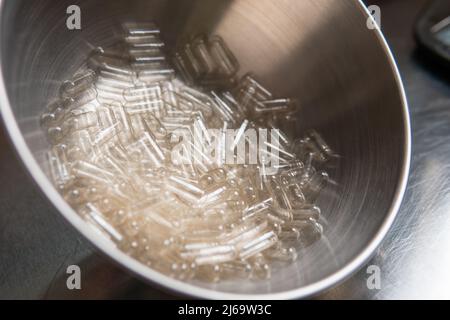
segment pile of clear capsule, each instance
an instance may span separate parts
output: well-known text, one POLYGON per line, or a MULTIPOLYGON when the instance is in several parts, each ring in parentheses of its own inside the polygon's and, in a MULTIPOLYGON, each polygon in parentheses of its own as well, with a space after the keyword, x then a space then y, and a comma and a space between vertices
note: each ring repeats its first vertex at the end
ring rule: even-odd
POLYGON ((266 174, 264 163, 228 163, 221 154, 227 146, 221 139, 229 129, 236 129, 232 148, 240 142, 246 129, 291 127, 299 111, 295 100, 277 97, 250 73, 238 79, 239 63, 222 38, 199 36, 180 46, 175 54, 167 54, 159 29, 153 23, 123 23, 121 39, 113 46, 94 50, 79 71, 61 85, 58 99, 49 104, 41 119, 41 124, 51 145, 48 152, 49 171, 56 186, 64 198, 88 224, 128 254, 150 267, 172 277, 185 280, 193 278, 213 282, 235 278, 269 279, 274 266, 295 261, 300 250, 321 238, 320 210, 314 203, 329 181, 328 173, 319 169, 336 156, 320 135, 313 130, 301 139, 295 139, 277 130, 277 146, 264 147, 266 154, 276 150, 277 170, 275 174, 266 174), (173 150, 182 140, 195 141, 200 131, 203 144, 211 144, 213 139, 207 132, 214 128, 219 146, 214 155, 204 152, 203 146, 193 143, 195 161, 173 162, 173 150), (180 128, 185 133, 182 139, 179 135, 180 128))

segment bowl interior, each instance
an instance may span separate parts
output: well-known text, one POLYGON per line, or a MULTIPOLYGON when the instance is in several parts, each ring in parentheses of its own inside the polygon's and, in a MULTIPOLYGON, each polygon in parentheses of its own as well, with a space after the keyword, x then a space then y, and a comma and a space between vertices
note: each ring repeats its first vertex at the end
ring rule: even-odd
MULTIPOLYGON (((296 263, 284 267, 267 281, 230 281, 217 284, 194 282, 196 286, 221 292, 244 294, 268 294, 285 292, 307 287, 322 280, 322 288, 343 276, 349 269, 333 278, 329 278, 358 257, 365 257, 383 232, 394 214, 394 203, 398 202, 404 180, 408 154, 407 115, 401 88, 389 57, 377 31, 367 29, 366 14, 358 1, 299 0, 234 0, 160 0, 112 1, 90 0, 82 1, 50 0, 32 1, 2 1, 0 51, 3 78, 12 111, 27 145, 37 162, 46 171, 42 153, 48 146, 39 126, 39 116, 48 102, 56 96, 59 84, 78 69, 87 53, 95 46, 110 44, 114 35, 114 25, 123 20, 152 21, 158 23, 170 51, 187 35, 203 33, 222 35, 241 63, 241 75, 251 70, 270 88, 280 95, 298 98, 303 109, 296 130, 298 135, 310 127, 318 130, 341 157, 338 166, 329 173, 336 184, 328 187, 319 200, 325 220, 323 239, 304 250, 296 263), (82 30, 71 31, 66 28, 66 7, 75 3, 81 7, 82 30)), ((159 282, 159 275, 143 274, 148 279, 159 282)), ((72 210, 66 210, 65 215, 76 215, 72 210)), ((120 262, 133 269, 125 260, 120 262)))

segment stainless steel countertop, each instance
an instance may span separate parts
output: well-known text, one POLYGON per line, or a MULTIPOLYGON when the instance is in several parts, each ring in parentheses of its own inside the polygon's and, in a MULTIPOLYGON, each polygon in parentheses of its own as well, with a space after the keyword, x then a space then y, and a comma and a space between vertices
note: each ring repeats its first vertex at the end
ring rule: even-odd
MULTIPOLYGON (((415 49, 415 43, 412 36, 412 27, 415 17, 426 0, 392 0, 388 1, 367 1, 373 3, 378 2, 382 10, 382 28, 392 48, 404 80, 409 100, 413 132, 413 156, 409 185, 400 211, 392 228, 376 255, 367 265, 378 265, 381 270, 381 290, 368 290, 366 283, 368 276, 366 267, 342 284, 315 298, 322 299, 369 299, 450 298, 450 150, 450 77, 446 76, 444 71, 423 64, 415 49)), ((2 128, 0 135, 0 299, 65 298, 177 298, 172 295, 142 282, 116 266, 107 258, 97 253, 89 243, 72 229, 40 193, 14 153, 2 128), (82 267, 82 291, 70 291, 65 288, 66 267, 76 263, 82 267)))

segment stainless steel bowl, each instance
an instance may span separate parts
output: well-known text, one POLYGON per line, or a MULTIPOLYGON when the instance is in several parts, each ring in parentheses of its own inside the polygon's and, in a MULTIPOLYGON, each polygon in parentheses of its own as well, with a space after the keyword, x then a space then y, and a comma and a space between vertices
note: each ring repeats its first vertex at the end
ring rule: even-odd
POLYGON ((333 1, 327 0, 144 0, 140 1, 62 0, 27 1, 23 0, 0 0, 1 60, 0 99, 3 118, 12 140, 21 158, 41 189, 71 224, 101 250, 123 266, 145 279, 184 294, 207 298, 298 298, 314 294, 339 282, 356 270, 371 256, 391 225, 401 201, 407 179, 410 155, 410 133, 408 111, 403 88, 394 60, 380 31, 367 28, 368 13, 361 2, 354 0, 333 1), (305 250, 297 262, 282 269, 266 281, 229 281, 217 284, 210 284, 193 281, 186 283, 169 278, 145 267, 106 243, 95 233, 91 231, 55 190, 45 173, 45 163, 42 156, 47 144, 39 126, 38 116, 50 98, 57 93, 58 84, 74 72, 92 47, 111 42, 114 24, 125 19, 157 22, 163 30, 168 47, 172 47, 187 34, 206 33, 220 34, 236 54, 242 66, 241 72, 253 71, 265 83, 281 95, 298 98, 303 108, 298 124, 298 133, 309 127, 317 128, 341 157, 339 165, 330 173, 337 184, 329 188, 319 199, 326 222, 323 239, 305 250), (66 7, 78 3, 82 14, 82 31, 69 31, 66 27, 66 7))

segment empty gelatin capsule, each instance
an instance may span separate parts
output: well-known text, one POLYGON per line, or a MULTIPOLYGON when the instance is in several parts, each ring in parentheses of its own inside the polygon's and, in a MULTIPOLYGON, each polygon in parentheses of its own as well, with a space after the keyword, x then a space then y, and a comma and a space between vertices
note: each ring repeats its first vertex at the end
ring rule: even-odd
POLYGON ((215 282, 219 282, 221 279, 221 269, 220 265, 205 265, 203 266, 199 266, 196 275, 196 277, 202 280, 215 283, 215 282))
POLYGON ((166 57, 162 54, 160 50, 144 49, 142 50, 132 49, 132 54, 130 54, 131 62, 132 60, 132 66, 134 62, 134 64, 145 63, 156 63, 154 62, 162 63, 166 62, 166 57))
POLYGON ((108 104, 116 102, 121 103, 123 99, 123 92, 127 87, 120 87, 115 85, 116 80, 111 81, 107 80, 100 79, 100 80, 96 82, 95 87, 97 91, 97 100, 102 104, 108 104))
POLYGON ((208 46, 208 40, 203 36, 199 36, 193 40, 191 46, 193 55, 194 55, 201 69, 200 73, 204 75, 209 75, 215 72, 217 67, 215 62, 213 58, 210 53, 208 46))
POLYGON ((65 81, 60 88, 60 93, 63 98, 74 96, 87 89, 93 84, 96 79, 96 73, 92 70, 89 69, 76 74, 71 80, 65 81))
POLYGON ((132 133, 136 139, 138 139, 143 136, 144 133, 147 132, 147 128, 142 116, 140 113, 130 113, 129 116, 131 128, 132 133))
POLYGON ((104 104, 110 104, 116 102, 120 102, 123 100, 123 96, 122 92, 106 90, 104 90, 104 88, 97 87, 98 94, 97 99, 99 103, 104 104))
POLYGON ((175 95, 178 91, 178 90, 172 82, 168 81, 164 82, 159 83, 162 95, 164 101, 166 101, 171 105, 177 107, 177 99, 175 95))
POLYGON ((280 159, 284 159, 286 160, 282 162, 288 161, 292 161, 296 159, 296 155, 290 152, 281 146, 274 136, 270 137, 272 138, 271 142, 269 142, 265 141, 264 143, 267 148, 268 146, 268 152, 272 157, 275 156, 279 157, 280 159))
POLYGON ((237 277, 245 279, 250 277, 252 272, 252 265, 246 261, 238 260, 239 261, 234 261, 228 262, 221 264, 221 269, 223 276, 223 277, 228 278, 237 277))
POLYGON ((312 204, 328 180, 328 175, 314 167, 335 155, 317 132, 308 132, 305 138, 294 141, 276 128, 295 125, 293 113, 296 106, 291 99, 278 99, 249 73, 234 87, 235 76, 239 68, 238 61, 220 36, 190 38, 169 60, 165 55, 159 29, 152 23, 123 23, 119 42, 108 47, 97 48, 88 56, 85 66, 60 87, 62 99, 50 104, 41 118, 41 124, 54 146, 47 155, 52 179, 66 200, 94 229, 113 241, 121 250, 154 269, 182 280, 194 278, 204 281, 217 281, 238 277, 242 278, 267 279, 271 276, 271 261, 293 262, 297 256, 296 247, 304 247, 320 239, 323 230, 319 222, 320 209, 312 204), (253 144, 248 129, 254 129, 264 138, 253 144), (170 161, 176 146, 186 161, 170 161), (234 154, 228 159, 227 151, 245 145, 243 153, 234 154), (251 154, 259 156, 252 163, 251 154), (272 132, 269 140, 267 128, 272 132))
POLYGON ((175 278, 182 279, 188 279, 193 277, 195 272, 198 267, 193 263, 186 263, 181 259, 175 255, 170 259, 164 258, 168 255, 162 255, 162 258, 158 257, 158 259, 152 259, 151 267, 161 271, 175 278))
POLYGON ((185 59, 181 54, 177 53, 176 53, 173 59, 173 62, 176 69, 186 83, 191 84, 194 82, 194 78, 191 74, 188 64, 185 59))
POLYGON ((97 224, 99 226, 109 235, 116 241, 120 241, 124 238, 123 237, 105 218, 101 212, 91 203, 86 203, 86 207, 89 213, 89 215, 97 224))
POLYGON ((71 100, 67 98, 65 99, 59 99, 52 102, 47 105, 46 110, 46 111, 51 113, 55 112, 59 114, 60 113, 64 114, 65 109, 70 105, 71 100))
POLYGON ((319 219, 321 212, 320 208, 314 205, 305 205, 303 208, 295 209, 294 208, 291 212, 294 220, 304 220, 313 219, 317 221, 319 219))
POLYGON ((244 120, 237 132, 235 138, 230 147, 230 150, 233 150, 238 146, 239 142, 240 144, 243 140, 244 142, 245 132, 249 124, 249 122, 248 120, 244 120))
POLYGON ((263 233, 263 232, 268 230, 268 222, 263 220, 264 221, 258 221, 254 219, 249 219, 249 220, 234 226, 234 228, 224 237, 224 241, 228 244, 232 244, 236 246, 240 250, 244 246, 251 240, 253 240, 263 233))
POLYGON ((135 87, 135 80, 132 76, 126 75, 116 74, 112 72, 105 70, 101 70, 95 85, 98 91, 103 91, 111 93, 115 93, 118 95, 122 94, 124 90, 135 87))
POLYGON ((126 112, 129 116, 136 115, 137 115, 144 118, 144 117, 148 117, 160 111, 163 105, 163 101, 161 100, 140 100, 142 101, 125 102, 124 107, 126 112))
POLYGON ((190 180, 180 177, 175 176, 171 175, 168 179, 171 184, 182 190, 189 192, 198 197, 204 195, 205 191, 197 184, 195 180, 190 180))
POLYGON ((319 195, 322 190, 326 187, 329 181, 329 177, 327 173, 323 171, 319 172, 316 172, 311 178, 307 184, 304 189, 305 198, 311 201, 315 201, 315 200, 319 195))
POLYGON ((65 148, 60 146, 54 146, 51 150, 47 152, 47 159, 49 166, 52 179, 57 186, 62 186, 68 183, 72 178, 70 171, 69 164, 66 157, 65 148))
MULTIPOLYGON (((211 95, 213 96, 214 100, 211 106, 214 111, 214 113, 222 119, 222 121, 229 122, 233 123, 235 120, 233 116, 234 113, 232 108, 215 92, 211 90, 211 95)), ((247 125, 249 121, 242 123, 247 125)))
POLYGON ((323 232, 323 228, 321 224, 317 222, 317 220, 311 218, 307 220, 294 220, 293 227, 299 231, 299 242, 303 248, 304 247, 308 246, 318 241, 321 237, 323 232))
POLYGON ((68 146, 68 152, 73 148, 79 148, 81 152, 87 156, 94 152, 93 147, 91 136, 91 132, 92 132, 97 129, 89 128, 88 129, 80 130, 74 131, 76 132, 71 133, 70 139, 67 140, 68 146))
POLYGON ((271 278, 272 269, 267 261, 258 257, 258 258, 251 262, 252 267, 251 278, 255 279, 266 280, 271 278))
POLYGON ((252 185, 246 185, 248 186, 243 186, 241 189, 240 196, 245 202, 246 204, 250 206, 258 202, 259 199, 258 194, 256 188, 252 185))
POLYGON ((66 110, 72 110, 81 106, 92 103, 92 104, 96 105, 98 93, 94 86, 91 86, 85 90, 81 91, 77 94, 72 96, 69 98, 65 99, 66 110))
POLYGON ((306 157, 304 156, 311 157, 312 161, 323 162, 327 161, 327 157, 325 153, 322 152, 320 148, 311 138, 307 137, 306 138, 298 140, 294 142, 294 148, 295 152, 301 156, 306 157))
POLYGON ((228 47, 220 36, 212 36, 209 40, 209 50, 211 55, 214 59, 215 63, 219 66, 220 70, 220 74, 227 76, 234 76, 239 69, 239 64, 236 58, 232 52, 228 47))
POLYGON ((136 82, 136 76, 135 72, 125 73, 121 73, 114 70, 110 70, 102 68, 97 70, 97 77, 96 84, 103 84, 112 88, 119 89, 124 89, 133 86, 136 82))
POLYGON ((202 71, 202 67, 197 59, 194 54, 192 50, 191 44, 187 43, 183 49, 182 54, 183 59, 186 63, 187 69, 188 67, 188 72, 192 79, 197 80, 202 76, 203 76, 202 71))
POLYGON ((90 57, 87 63, 89 68, 96 70, 104 70, 117 75, 132 77, 136 75, 135 71, 132 68, 124 59, 116 57, 105 56, 100 54, 94 55, 90 57))
MULTIPOLYGON (((145 70, 155 71, 167 69, 170 69, 164 60, 158 60, 149 58, 147 59, 141 59, 137 61, 131 63, 132 67, 139 73, 141 71, 147 71, 145 70)), ((165 80, 162 78, 161 76, 162 80, 165 80)))
POLYGON ((124 22, 123 24, 122 22, 122 27, 126 34, 131 35, 141 36, 146 35, 158 35, 160 34, 160 30, 154 23, 142 22, 124 22))
POLYGON ((271 176, 268 181, 267 184, 268 189, 270 193, 273 198, 275 203, 279 208, 284 209, 290 209, 291 205, 288 197, 284 189, 278 180, 276 176, 271 176))
POLYGON ((209 95, 201 91, 187 86, 183 86, 181 89, 181 92, 189 97, 194 100, 201 101, 202 104, 206 106, 211 107, 212 103, 214 102, 212 97, 209 95))
POLYGON ((111 182, 114 177, 113 173, 91 163, 84 161, 77 161, 73 167, 73 172, 75 176, 92 180, 98 182, 107 184, 111 182))
MULTIPOLYGON (((151 60, 144 61, 140 60, 142 61, 133 62, 132 61, 131 66, 135 69, 138 74, 138 75, 143 72, 150 71, 156 73, 157 71, 170 69, 172 73, 173 71, 167 64, 164 60, 161 61, 151 60)), ((145 81, 145 78, 144 80, 140 79, 141 81, 145 81)))
POLYGON ((55 110, 55 112, 46 112, 41 115, 40 120, 41 126, 45 128, 46 126, 47 128, 55 125, 61 120, 64 115, 64 114, 63 110, 55 110))
POLYGON ((308 134, 308 136, 312 139, 323 154, 328 157, 332 157, 336 155, 335 154, 328 144, 326 143, 324 139, 318 132, 314 130, 310 130, 308 134))
POLYGON ((129 46, 127 52, 129 56, 131 62, 130 67, 134 63, 156 61, 162 62, 166 61, 165 57, 160 47, 143 47, 129 46), (164 59, 161 58, 164 57, 164 59))
POLYGON ((73 162, 84 159, 90 156, 83 151, 81 147, 77 146, 73 146, 67 149, 67 157, 69 161, 73 162))
POLYGON ((67 121, 69 121, 71 126, 73 130, 81 130, 98 125, 98 119, 97 114, 95 110, 95 106, 91 105, 86 105, 88 106, 85 106, 84 110, 80 110, 80 108, 74 110, 70 113, 75 114, 67 121))
POLYGON ((128 113, 127 113, 122 105, 118 104, 116 105, 110 105, 109 107, 112 112, 114 119, 119 123, 122 130, 118 133, 118 136, 121 143, 125 145, 131 143, 132 138, 131 125, 128 113))
POLYGON ((213 188, 206 191, 205 191, 204 195, 200 198, 198 205, 204 207, 213 206, 226 200, 229 194, 230 190, 230 189, 227 185, 223 184, 213 188))
POLYGON ((246 111, 243 107, 234 97, 231 93, 226 91, 222 94, 224 102, 228 105, 232 107, 231 108, 234 112, 235 117, 238 119, 243 119, 245 116, 246 111))
POLYGON ((220 226, 222 226, 228 222, 225 218, 223 214, 217 213, 219 214, 210 214, 203 216, 186 217, 179 220, 180 224, 180 227, 183 231, 195 229, 211 229, 217 228, 218 230, 220 226))
POLYGON ((90 55, 89 57, 99 55, 106 57, 116 58, 126 60, 128 57, 125 48, 122 43, 117 43, 110 46, 104 47, 100 46, 94 49, 90 55))
POLYGON ((89 113, 96 112, 97 110, 98 105, 94 102, 89 102, 91 103, 84 104, 77 107, 75 107, 67 111, 67 112, 65 115, 65 120, 70 117, 74 117, 89 113))
POLYGON ((105 216, 109 214, 109 212, 113 211, 115 208, 120 207, 124 205, 124 203, 121 198, 110 196, 108 197, 99 197, 93 201, 92 202, 98 209, 100 211, 106 214, 105 215, 105 216))
POLYGON ((143 119, 144 123, 148 126, 148 131, 152 133, 155 137, 156 139, 161 138, 163 138, 167 136, 168 132, 166 128, 155 116, 151 115, 147 115, 143 117, 143 119))
POLYGON ((173 69, 169 68, 163 68, 165 69, 145 70, 141 70, 137 72, 139 81, 150 83, 169 81, 173 79, 175 75, 175 71, 173 69))
POLYGON ((148 100, 150 101, 160 99, 162 94, 160 86, 157 84, 147 84, 143 83, 126 89, 123 91, 124 99, 128 102, 148 100))
POLYGON ((272 259, 288 262, 292 262, 296 260, 298 256, 297 251, 294 247, 287 247, 287 248, 280 246, 276 246, 266 251, 265 254, 268 257, 272 259))
POLYGON ((247 203, 246 205, 245 201, 238 199, 233 199, 229 200, 225 203, 218 206, 222 206, 226 208, 227 210, 226 215, 227 213, 227 217, 235 219, 237 217, 231 217, 232 213, 239 213, 239 217, 241 217, 243 210, 245 210, 247 207, 247 203))
POLYGON ((218 168, 208 172, 200 178, 199 182, 201 186, 205 188, 210 187, 214 185, 223 184, 225 181, 227 177, 226 171, 222 168, 218 168))
POLYGON ((247 207, 243 213, 243 218, 244 220, 252 217, 257 214, 266 210, 269 209, 273 202, 273 199, 270 197, 258 203, 252 204, 251 206, 247 207))
POLYGON ((258 101, 265 101, 269 100, 273 97, 272 93, 268 90, 260 83, 255 79, 254 75, 250 74, 247 74, 242 78, 239 86, 240 88, 245 90, 252 94, 252 98, 253 97, 258 101))
POLYGON ((157 33, 149 34, 151 33, 147 34, 129 34, 124 37, 125 42, 131 45, 138 46, 144 44, 155 43, 159 43, 162 41, 157 33))
POLYGON ((210 132, 206 127, 206 125, 203 118, 200 116, 195 116, 194 127, 194 137, 196 137, 197 138, 199 142, 204 142, 204 144, 211 145, 212 141, 211 134, 210 136, 210 132))
POLYGON ((71 205, 77 205, 88 202, 89 201, 93 201, 97 199, 89 192, 89 188, 85 187, 81 187, 75 186, 67 190, 65 190, 63 195, 65 200, 71 205))
POLYGON ((277 219, 276 221, 281 223, 288 222, 293 219, 291 209, 276 207, 278 208, 273 208, 272 212, 274 216, 275 216, 280 219, 279 220, 277 219))
POLYGON ((294 102, 289 99, 276 99, 274 100, 267 100, 260 103, 255 103, 254 106, 254 110, 253 110, 256 115, 261 115, 273 113, 287 113, 296 111, 296 106, 294 102))
POLYGON ((282 231, 278 234, 280 240, 284 242, 290 241, 291 242, 295 242, 299 240, 300 238, 300 233, 297 228, 291 227, 286 227, 282 229, 282 231))
POLYGON ((296 176, 299 178, 298 183, 303 186, 308 182, 315 173, 316 171, 313 165, 314 157, 314 153, 310 152, 305 155, 304 166, 303 171, 298 175, 296 176))
POLYGON ((207 247, 203 247, 196 249, 182 252, 181 256, 187 259, 192 259, 198 266, 205 265, 212 265, 220 263, 227 262, 231 261, 235 259, 237 254, 235 246, 229 245, 216 245, 212 245, 207 247))
POLYGON ((142 136, 132 145, 128 146, 128 149, 139 153, 140 157, 140 161, 143 163, 147 163, 151 165, 151 166, 160 167, 162 166, 165 160, 165 156, 163 151, 153 136, 147 132, 144 132, 142 136))
POLYGON ((115 123, 108 127, 106 127, 98 131, 93 135, 92 140, 92 144, 97 147, 105 145, 107 143, 118 136, 119 132, 121 132, 122 128, 119 122, 115 122, 115 123))
POLYGON ((289 200, 290 206, 290 208, 301 208, 305 205, 306 201, 305 195, 304 195, 300 185, 298 184, 291 184, 285 187, 285 188, 287 196, 289 200))
POLYGON ((67 135, 70 131, 72 126, 68 123, 61 123, 63 124, 53 127, 49 127, 47 131, 47 136, 49 140, 49 142, 55 145, 62 141, 67 135))

